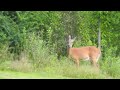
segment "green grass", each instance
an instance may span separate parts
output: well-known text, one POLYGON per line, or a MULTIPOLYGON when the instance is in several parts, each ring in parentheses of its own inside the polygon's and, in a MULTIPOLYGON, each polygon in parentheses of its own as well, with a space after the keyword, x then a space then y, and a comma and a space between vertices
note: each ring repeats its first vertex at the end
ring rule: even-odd
POLYGON ((103 62, 103 60, 100 64, 100 69, 93 68, 90 64, 91 63, 85 62, 81 62, 80 66, 78 69, 76 66, 73 62, 64 58, 63 60, 59 61, 52 61, 49 63, 45 63, 48 64, 44 66, 44 63, 42 67, 41 63, 39 66, 33 65, 33 64, 29 62, 24 60, 25 61, 7 61, 0 64, 0 78, 3 79, 35 79, 113 79, 120 78, 120 72, 119 67, 120 69, 120 63, 119 59, 113 62, 109 65, 108 62, 103 62))
POLYGON ((32 73, 34 72, 31 73, 31 72, 24 73, 26 72, 22 72, 10 71, 0 71, 0 79, 66 79, 69 77, 65 77, 58 75, 54 75, 49 73, 43 72, 38 72, 36 73, 37 72, 32 73))
POLYGON ((99 71, 89 67, 89 66, 85 68, 85 66, 84 66, 78 69, 74 67, 68 68, 62 67, 64 68, 59 69, 61 68, 56 68, 56 70, 54 66, 54 68, 50 67, 47 67, 40 71, 34 72, 20 72, 9 70, 1 70, 0 73, 0 79, 104 79, 113 78, 107 75, 103 74, 99 71), (88 69, 89 68, 91 69, 88 69))
POLYGON ((76 66, 72 61, 65 59, 64 59, 60 61, 52 61, 46 65, 44 66, 40 65, 39 67, 34 66, 33 64, 27 61, 9 61, 4 62, 0 64, 0 78, 3 79, 34 79, 107 79, 120 78, 119 68, 119 64, 115 62, 112 64, 115 66, 111 67, 107 66, 105 62, 101 65, 100 69, 93 68, 88 62, 81 62, 80 66, 78 69, 76 66))
MULTIPOLYGON (((12 79, 93 79, 112 78, 109 76, 104 74, 99 70, 92 67, 88 65, 82 65, 78 68, 72 63, 68 63, 62 62, 60 63, 56 62, 55 64, 39 68, 38 69, 37 71, 36 68, 34 70, 30 71, 30 67, 29 69, 28 66, 24 66, 23 64, 23 67, 22 68, 21 62, 17 62, 17 66, 15 63, 13 68, 13 63, 8 62, 10 63, 9 64, 7 63, 1 64, 2 66, 0 68, 0 78, 3 79, 9 79, 7 78, 12 79), (12 67, 11 65, 12 63, 12 67), (6 67, 7 66, 9 67, 6 67)), ((27 65, 29 64, 24 64, 26 65, 27 65)))

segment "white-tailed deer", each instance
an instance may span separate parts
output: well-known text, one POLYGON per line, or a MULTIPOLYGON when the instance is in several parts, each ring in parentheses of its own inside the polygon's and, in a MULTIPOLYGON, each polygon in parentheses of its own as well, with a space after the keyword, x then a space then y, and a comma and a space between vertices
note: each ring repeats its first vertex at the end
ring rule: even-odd
POLYGON ((75 41, 76 37, 73 39, 72 40, 70 35, 69 34, 68 43, 68 51, 69 59, 71 56, 77 65, 78 67, 79 65, 80 60, 85 60, 92 61, 90 62, 94 65, 92 66, 98 67, 98 66, 97 62, 101 54, 101 53, 100 49, 95 47, 96 46, 88 46, 77 48, 72 48, 73 42, 75 41))

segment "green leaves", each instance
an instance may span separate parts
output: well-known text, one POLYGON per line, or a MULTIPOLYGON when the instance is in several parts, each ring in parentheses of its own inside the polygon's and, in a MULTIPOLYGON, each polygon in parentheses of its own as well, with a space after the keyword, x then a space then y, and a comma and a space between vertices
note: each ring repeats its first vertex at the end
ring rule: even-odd
POLYGON ((104 48, 108 46, 109 45, 112 47, 118 47, 120 46, 119 42, 120 36, 119 30, 120 32, 120 12, 116 11, 4 11, 0 12, 0 43, 3 44, 6 42, 12 43, 12 46, 15 48, 19 49, 19 47, 24 47, 26 40, 28 34, 29 36, 29 33, 34 33, 46 42, 47 47, 49 47, 51 51, 58 52, 59 50, 61 51, 60 54, 66 53, 65 49, 66 47, 66 39, 69 33, 70 34, 74 37, 76 36, 77 38, 74 47, 86 46, 91 45, 97 45, 98 43, 98 28, 102 29, 101 30, 101 44, 104 48), (101 23, 99 27, 98 24, 98 23, 99 19, 101 23), (18 47, 15 46, 18 45, 18 47), (14 45, 13 43, 14 41, 14 45))

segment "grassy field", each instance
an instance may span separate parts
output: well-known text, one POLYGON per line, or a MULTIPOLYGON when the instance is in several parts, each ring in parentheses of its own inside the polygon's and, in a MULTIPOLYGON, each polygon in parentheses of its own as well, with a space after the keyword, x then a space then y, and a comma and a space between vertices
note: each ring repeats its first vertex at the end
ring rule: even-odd
POLYGON ((21 62, 17 63, 19 62, 14 62, 14 66, 13 67, 13 63, 5 63, 2 65, 1 63, 0 72, 0 79, 110 79, 114 77, 112 77, 108 74, 102 72, 101 70, 97 69, 94 68, 89 65, 82 65, 78 68, 74 65, 69 63, 61 62, 63 63, 58 63, 51 65, 50 65, 36 69, 37 68, 33 69, 34 68, 27 66, 30 64, 25 64, 25 65, 21 62))
POLYGON ((42 72, 37 73, 39 72, 35 73, 26 72, 28 73, 23 72, 9 71, 0 71, 0 79, 66 79, 69 77, 65 77, 58 75, 57 76, 55 75, 43 72, 42 72))
POLYGON ((53 74, 53 72, 44 72, 46 71, 42 72, 44 71, 36 72, 20 72, 8 70, 0 71, 0 79, 111 79, 113 78, 107 75, 102 74, 95 71, 87 70, 83 71, 83 69, 81 70, 78 71, 78 69, 75 73, 75 71, 65 71, 62 73, 59 72, 59 74, 56 70, 53 74))
POLYGON ((2 63, 0 63, 0 79, 115 79, 120 78, 120 69, 119 71, 120 65, 120 61, 118 60, 115 61, 110 64, 107 64, 110 62, 105 62, 101 61, 99 69, 93 68, 89 62, 81 62, 80 66, 78 69, 76 66, 72 61, 65 59, 61 60, 63 61, 53 61, 45 63, 38 63, 33 65, 33 64, 25 60, 15 61, 6 61, 2 63))

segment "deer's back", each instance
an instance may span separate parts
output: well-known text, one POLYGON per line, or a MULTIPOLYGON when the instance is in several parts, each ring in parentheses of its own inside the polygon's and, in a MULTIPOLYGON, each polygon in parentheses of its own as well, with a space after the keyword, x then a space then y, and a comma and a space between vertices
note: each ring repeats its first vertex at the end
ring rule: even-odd
POLYGON ((94 46, 85 46, 87 47, 74 48, 70 48, 69 53, 71 57, 75 59, 79 59, 90 60, 92 58, 97 58, 99 56, 100 52, 100 50, 94 46))

